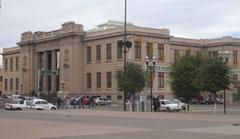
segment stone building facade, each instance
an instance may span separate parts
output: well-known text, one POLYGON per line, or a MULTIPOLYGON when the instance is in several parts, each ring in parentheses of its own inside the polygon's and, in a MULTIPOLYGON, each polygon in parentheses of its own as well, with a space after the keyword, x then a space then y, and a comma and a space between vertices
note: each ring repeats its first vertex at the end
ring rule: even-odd
MULTIPOLYGON (((34 92, 50 93, 59 92, 69 95, 102 95, 112 99, 112 100, 122 102, 122 92, 118 91, 116 77, 117 72, 123 69, 123 50, 117 44, 118 41, 123 39, 123 25, 121 22, 110 21, 97 27, 97 28, 87 31, 83 30, 83 25, 72 22, 63 23, 60 29, 48 32, 39 31, 32 33, 31 31, 22 33, 21 40, 15 48, 6 48, 2 51, 5 75, 3 79, 5 88, 3 94, 11 94, 15 93, 26 94, 31 94, 34 92), (17 64, 11 72, 11 62, 17 64)), ((145 56, 156 56, 157 58, 155 79, 153 85, 153 95, 158 96, 160 95, 165 98, 173 97, 169 82, 169 73, 160 69, 163 67, 169 67, 172 63, 183 55, 188 52, 194 54, 205 52, 212 56, 216 56, 216 54, 219 49, 230 51, 229 65, 235 68, 239 68, 239 63, 240 39, 237 38, 227 37, 216 39, 192 39, 173 37, 168 29, 160 29, 141 27, 129 23, 127 26, 127 33, 134 45, 127 51, 127 60, 135 62, 145 66, 144 60, 145 56)), ((150 95, 150 88, 143 90, 146 97, 150 95)), ((234 79, 237 79, 237 74, 234 79)))

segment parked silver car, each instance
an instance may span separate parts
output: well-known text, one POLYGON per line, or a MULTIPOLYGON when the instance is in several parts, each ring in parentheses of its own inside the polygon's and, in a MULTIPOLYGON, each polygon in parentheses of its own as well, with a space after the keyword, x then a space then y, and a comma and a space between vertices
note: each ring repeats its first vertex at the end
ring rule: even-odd
POLYGON ((95 104, 98 105, 106 105, 110 106, 111 104, 111 100, 105 99, 107 98, 99 97, 95 99, 95 104))

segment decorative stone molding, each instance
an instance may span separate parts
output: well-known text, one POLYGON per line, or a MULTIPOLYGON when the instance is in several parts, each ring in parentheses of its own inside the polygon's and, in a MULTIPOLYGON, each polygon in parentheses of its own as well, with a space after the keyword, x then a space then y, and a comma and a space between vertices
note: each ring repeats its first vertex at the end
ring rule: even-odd
POLYGON ((26 67, 23 67, 22 70, 23 72, 27 72, 28 71, 26 67))
POLYGON ((69 68, 71 66, 67 63, 64 63, 64 68, 69 68))

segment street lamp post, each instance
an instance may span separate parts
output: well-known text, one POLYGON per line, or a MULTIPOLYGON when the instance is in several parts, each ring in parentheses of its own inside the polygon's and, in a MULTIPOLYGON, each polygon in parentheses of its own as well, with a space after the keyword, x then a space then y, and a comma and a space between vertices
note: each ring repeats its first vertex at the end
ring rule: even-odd
MULTIPOLYGON (((124 17, 124 38, 123 42, 124 48, 124 73, 126 70, 126 52, 127 54, 126 47, 126 24, 127 10, 127 0, 125 0, 125 4, 124 17)), ((126 91, 124 91, 123 97, 124 101, 123 99, 124 103, 124 111, 126 111, 126 91)))
MULTIPOLYGON (((218 52, 219 57, 223 62, 227 64, 228 62, 229 57, 229 53, 226 49, 226 51, 220 49, 218 52)), ((225 87, 223 91, 224 91, 224 114, 226 114, 226 92, 225 87)))
POLYGON ((151 104, 151 113, 152 111, 152 107, 153 101, 152 103, 153 99, 152 93, 153 83, 153 73, 155 72, 156 58, 154 55, 152 58, 149 58, 147 55, 145 58, 145 62, 147 66, 148 70, 150 74, 150 96, 151 102, 150 100, 151 104))

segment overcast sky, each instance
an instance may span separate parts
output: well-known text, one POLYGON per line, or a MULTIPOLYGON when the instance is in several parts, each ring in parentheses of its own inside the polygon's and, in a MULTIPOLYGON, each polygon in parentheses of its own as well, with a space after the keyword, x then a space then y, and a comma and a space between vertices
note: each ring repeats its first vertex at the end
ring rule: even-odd
MULTIPOLYGON (((209 38, 216 38, 226 36, 240 37, 240 0, 128 0, 128 6, 127 21, 139 26, 159 28, 169 28, 171 35, 179 37, 184 37, 200 39, 209 38)), ((97 25, 105 22, 108 20, 112 20, 123 21, 124 17, 124 0, 1 0, 0 19, 0 47, 11 47, 16 45, 16 42, 19 42, 21 33, 27 31, 49 31, 61 28, 61 24, 67 21, 74 21, 77 23, 83 24, 85 30, 93 28, 97 25)))

